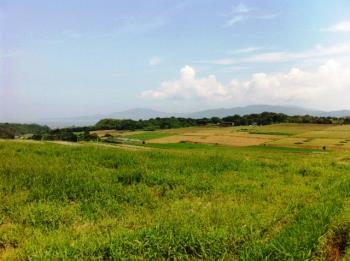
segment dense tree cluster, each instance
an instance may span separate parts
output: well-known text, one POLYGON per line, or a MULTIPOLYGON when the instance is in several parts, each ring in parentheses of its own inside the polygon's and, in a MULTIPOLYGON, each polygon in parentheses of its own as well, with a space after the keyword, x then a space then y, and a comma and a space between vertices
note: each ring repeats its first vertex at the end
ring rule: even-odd
POLYGON ((157 118, 146 120, 132 120, 128 119, 124 120, 114 119, 103 119, 98 122, 93 128, 96 130, 108 129, 125 130, 135 130, 139 129, 148 130, 163 129, 167 129, 185 127, 206 125, 212 123, 217 122, 217 121, 205 118, 203 119, 181 118, 172 117, 168 118, 157 118))
POLYGON ((307 115, 299 116, 300 115, 294 116, 290 116, 280 113, 264 112, 259 114, 251 114, 242 116, 238 115, 231 116, 225 117, 221 120, 232 122, 237 126, 257 124, 258 125, 266 125, 278 123, 300 123, 321 124, 328 124, 337 123, 339 124, 344 123, 344 119, 340 118, 330 117, 320 117, 307 115))
POLYGON ((88 130, 85 129, 88 127, 84 127, 84 131, 79 132, 73 131, 77 129, 78 128, 71 128, 73 129, 68 128, 60 129, 55 129, 43 134, 36 134, 31 137, 33 139, 37 140, 41 140, 56 141, 54 140, 67 141, 73 142, 82 141, 96 141, 100 138, 95 134, 91 134, 88 130))
POLYGON ((347 119, 331 117, 319 117, 307 115, 301 116, 289 116, 285 114, 279 113, 264 112, 259 114, 251 114, 242 116, 238 115, 230 116, 222 118, 217 117, 196 119, 188 118, 179 118, 175 117, 165 118, 157 118, 146 120, 142 120, 134 121, 136 120, 102 119, 96 125, 92 127, 95 130, 109 129, 124 130, 137 130, 141 129, 145 130, 166 129, 183 127, 200 126, 211 124, 219 124, 225 122, 232 122, 235 126, 256 125, 266 125, 278 123, 315 123, 320 124, 345 123, 347 119))
POLYGON ((0 138, 7 138, 12 139, 16 137, 16 136, 20 136, 29 133, 34 134, 38 134, 47 133, 50 129, 49 127, 36 124, 27 124, 7 123, 0 123, 0 138))

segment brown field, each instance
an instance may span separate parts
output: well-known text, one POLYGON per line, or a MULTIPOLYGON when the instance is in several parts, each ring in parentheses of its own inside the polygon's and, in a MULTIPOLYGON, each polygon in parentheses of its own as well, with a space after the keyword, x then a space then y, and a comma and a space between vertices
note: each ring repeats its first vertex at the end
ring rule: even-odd
POLYGON ((259 127, 256 128, 261 131, 265 131, 284 132, 294 134, 304 133, 306 132, 324 130, 328 128, 332 127, 332 125, 324 124, 298 124, 292 123, 290 124, 279 124, 267 125, 259 127))
POLYGON ((177 135, 175 136, 165 137, 163 138, 155 139, 148 141, 151 143, 170 143, 191 142, 196 143, 215 144, 235 146, 245 146, 260 145, 264 143, 268 142, 272 140, 271 138, 255 137, 234 136, 230 135, 212 136, 206 136, 192 135, 194 136, 186 135, 188 136, 182 135, 177 135))
POLYGON ((290 138, 288 138, 282 139, 268 143, 268 145, 276 146, 293 147, 316 148, 320 149, 324 146, 334 148, 350 149, 350 142, 346 142, 346 140, 342 139, 335 139, 325 138, 321 139, 319 138, 313 139, 309 139, 294 137, 290 138))
POLYGON ((176 135, 160 138, 148 140, 149 143, 168 143, 191 142, 196 143, 215 144, 235 146, 246 146, 259 145, 279 139, 279 136, 273 135, 255 134, 251 134, 244 132, 240 132, 238 127, 228 128, 211 127, 209 128, 201 127, 203 128, 189 128, 185 129, 173 130, 171 131, 176 135))
MULTIPOLYGON (((265 144, 269 146, 299 147, 302 148, 316 148, 320 149, 324 146, 334 149, 350 149, 350 125, 344 125, 340 126, 334 125, 310 124, 274 124, 265 126, 247 126, 225 127, 210 126, 185 128, 162 130, 158 130, 155 132, 170 134, 170 136, 153 138, 147 139, 147 143, 178 143, 185 142, 209 144, 215 144, 233 146, 252 146, 265 144)), ((127 131, 105 130, 91 132, 101 137, 108 133, 113 136, 126 137, 141 134, 149 134, 149 131, 127 131)))
POLYGON ((350 149, 350 126, 346 125, 338 126, 331 126, 327 125, 327 127, 323 129, 308 131, 296 135, 291 137, 285 137, 287 138, 277 140, 269 143, 269 145, 277 146, 298 147, 304 147, 321 148, 324 146, 333 148, 344 149, 350 149))

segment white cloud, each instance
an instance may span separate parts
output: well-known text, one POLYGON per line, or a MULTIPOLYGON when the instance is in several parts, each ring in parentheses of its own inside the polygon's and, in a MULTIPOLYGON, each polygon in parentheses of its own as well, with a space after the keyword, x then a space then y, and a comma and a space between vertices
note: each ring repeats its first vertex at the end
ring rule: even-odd
POLYGON ((274 14, 255 14, 257 9, 256 10, 245 5, 241 3, 233 7, 233 8, 231 12, 228 16, 230 17, 226 23, 226 27, 231 27, 238 23, 242 22, 249 19, 267 20, 275 18, 278 15, 274 14))
POLYGON ((162 100, 187 100, 195 103, 197 101, 205 101, 215 105, 234 104, 253 104, 255 103, 299 105, 311 107, 327 109, 337 107, 349 107, 348 102, 350 95, 350 67, 344 66, 333 60, 330 60, 313 70, 308 71, 297 68, 292 68, 289 72, 273 74, 259 73, 253 74, 249 80, 241 80, 233 79, 228 84, 224 84, 217 80, 215 76, 211 75, 201 78, 196 76, 195 69, 187 65, 181 69, 180 76, 178 80, 167 81, 163 82, 160 88, 155 90, 149 90, 142 93, 143 98, 162 100))
POLYGON ((258 15, 254 17, 257 19, 266 20, 270 20, 276 18, 277 16, 277 14, 264 14, 262 15, 258 15))
POLYGON ((266 63, 296 62, 302 62, 304 63, 312 61, 325 61, 331 59, 337 58, 339 61, 339 58, 350 59, 350 42, 346 42, 344 43, 327 46, 318 45, 310 49, 298 52, 277 51, 267 52, 256 52, 263 49, 262 48, 250 47, 242 49, 234 50, 227 53, 233 55, 233 58, 227 57, 219 59, 194 61, 196 63, 200 63, 218 65, 233 65, 246 66, 247 64, 266 63))
POLYGON ((232 13, 236 14, 239 13, 247 13, 251 11, 253 9, 251 9, 245 5, 241 3, 237 5, 233 8, 232 13))
POLYGON ((300 52, 270 52, 258 54, 242 59, 241 62, 278 62, 297 61, 322 57, 326 58, 330 56, 335 57, 333 56, 340 55, 350 55, 350 42, 345 43, 324 47, 326 46, 319 45, 309 50, 304 51, 300 52))
POLYGON ((239 16, 234 16, 229 20, 227 21, 226 25, 230 27, 238 23, 247 19, 247 17, 245 16, 237 15, 239 16))
POLYGON ((350 21, 342 21, 344 22, 340 22, 334 25, 324 29, 322 29, 322 31, 337 32, 350 32, 350 21))
POLYGON ((232 11, 230 15, 231 17, 226 23, 226 25, 230 27, 238 23, 247 19, 248 17, 246 14, 250 13, 252 10, 245 5, 241 3, 233 7, 232 11))
POLYGON ((161 86, 158 90, 149 90, 142 93, 142 97, 153 99, 165 99, 169 98, 174 99, 186 99, 199 98, 210 99, 216 97, 223 97, 227 95, 225 87, 221 85, 221 83, 217 81, 215 75, 210 75, 204 78, 198 78, 197 79, 195 69, 187 65, 181 69, 180 73, 180 77, 178 80, 168 81, 163 82, 161 86))
POLYGON ((255 52, 259 50, 261 50, 261 48, 257 47, 246 47, 248 48, 244 48, 236 50, 235 52, 240 53, 250 53, 255 52))
POLYGON ((149 59, 149 65, 151 66, 155 66, 159 65, 162 61, 162 60, 159 56, 155 56, 149 59))
POLYGON ((234 60, 233 60, 229 58, 222 58, 224 59, 212 60, 214 61, 209 61, 209 63, 219 65, 230 65, 234 63, 234 60))

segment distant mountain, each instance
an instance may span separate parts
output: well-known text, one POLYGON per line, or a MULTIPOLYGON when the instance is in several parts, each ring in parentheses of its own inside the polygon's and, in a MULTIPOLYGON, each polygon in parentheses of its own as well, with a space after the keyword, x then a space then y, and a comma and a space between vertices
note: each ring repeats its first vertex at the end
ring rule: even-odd
POLYGON ((49 126, 54 128, 57 127, 84 126, 93 125, 97 123, 101 119, 105 118, 122 119, 131 119, 136 120, 143 119, 147 119, 159 117, 166 117, 177 116, 180 114, 172 114, 154 110, 145 108, 137 108, 128 110, 125 111, 117 112, 107 115, 102 115, 82 116, 78 117, 60 118, 53 118, 43 119, 38 122, 42 124, 46 124, 49 126))
POLYGON ((350 110, 328 111, 313 110, 300 107, 292 106, 259 105, 249 105, 249 106, 229 108, 224 108, 200 111, 186 114, 174 113, 168 113, 145 108, 137 108, 119 112, 117 112, 107 115, 99 115, 65 118, 57 118, 45 119, 38 122, 41 124, 46 124, 52 127, 84 126, 93 125, 101 119, 105 118, 124 119, 131 119, 136 120, 143 119, 147 119, 159 117, 169 117, 173 116, 178 117, 203 118, 218 117, 224 117, 237 114, 239 115, 243 115, 255 113, 269 112, 282 113, 289 115, 301 115, 324 116, 341 117, 350 116, 350 110))
POLYGON ((350 116, 350 110, 338 110, 336 111, 323 112, 321 113, 317 116, 321 116, 328 117, 326 116, 337 117, 345 117, 350 116))
POLYGON ((108 116, 108 118, 127 119, 139 120, 140 119, 147 119, 159 117, 169 117, 178 115, 180 114, 172 114, 154 110, 145 108, 134 108, 136 109, 125 110, 127 111, 117 112, 112 114, 108 116))
POLYGON ((93 125, 98 121, 103 118, 105 118, 105 115, 93 115, 89 116, 71 117, 64 118, 64 117, 58 118, 60 117, 54 118, 48 118, 39 120, 38 123, 47 125, 52 128, 58 128, 76 126, 86 126, 93 125))
POLYGON ((224 117, 237 114, 240 115, 244 115, 249 114, 266 112, 283 113, 289 115, 305 115, 307 114, 312 115, 317 115, 325 112, 315 110, 311 110, 300 107, 292 106, 285 106, 263 105, 249 105, 249 106, 229 108, 225 108, 201 111, 189 114, 188 116, 193 118, 214 117, 224 117))

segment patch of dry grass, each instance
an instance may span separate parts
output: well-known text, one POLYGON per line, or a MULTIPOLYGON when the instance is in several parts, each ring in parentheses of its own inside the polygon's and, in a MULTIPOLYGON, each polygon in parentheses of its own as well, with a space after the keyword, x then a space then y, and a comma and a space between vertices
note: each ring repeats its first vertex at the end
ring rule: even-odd
POLYGON ((272 140, 271 138, 261 137, 250 137, 246 136, 222 135, 178 135, 156 139, 151 140, 148 142, 155 143, 172 143, 189 142, 196 143, 215 144, 235 146, 246 146, 259 145, 268 142, 272 140))

